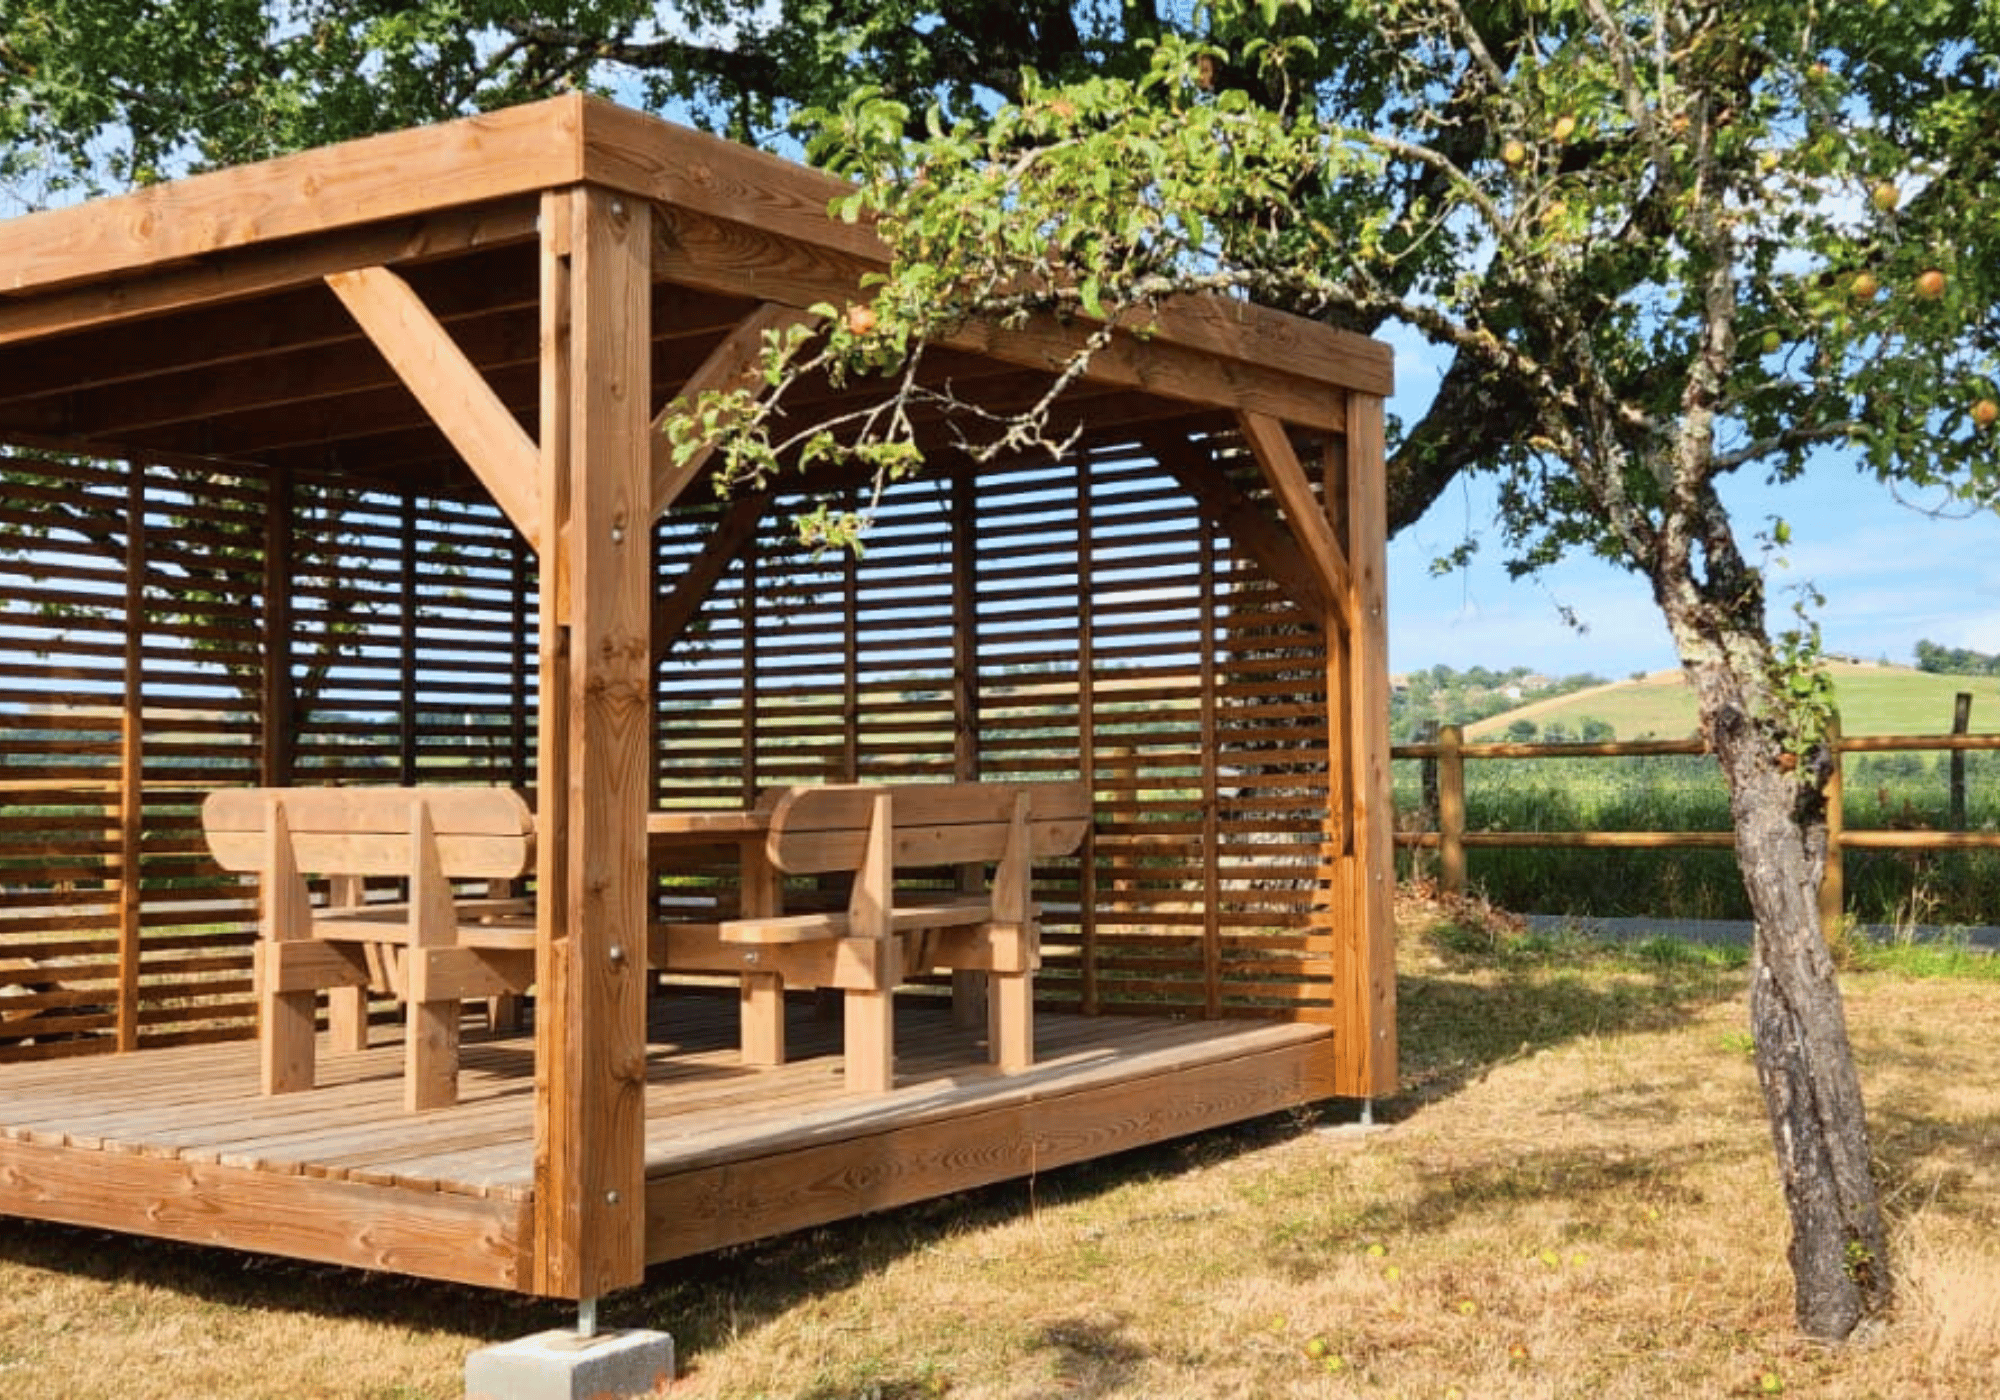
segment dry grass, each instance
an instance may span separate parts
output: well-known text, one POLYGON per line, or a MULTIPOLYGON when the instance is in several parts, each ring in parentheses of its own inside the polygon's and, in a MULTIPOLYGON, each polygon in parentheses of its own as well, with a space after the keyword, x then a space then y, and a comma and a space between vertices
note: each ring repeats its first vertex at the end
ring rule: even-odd
MULTIPOLYGON (((1677 1396, 1952 1397, 2000 1394, 2000 985, 1865 974, 1849 979, 1850 1008, 1896 1224, 1903 1304, 1881 1333, 1842 1350, 1810 1346, 1792 1333, 1784 1222, 1746 1044, 1739 971, 1691 957, 1644 956, 1426 931, 1405 936, 1402 1005, 1408 1089, 1370 1135, 1304 1114, 713 1257, 605 1305, 610 1324, 663 1326, 676 1334, 687 1371, 676 1396, 808 1400, 1027 1400, 1031 1397, 1633 1397, 1677 1396)), ((561 1320, 560 1310, 486 1295, 17 1223, 0 1223, 0 1396, 456 1397, 466 1350, 561 1320)))

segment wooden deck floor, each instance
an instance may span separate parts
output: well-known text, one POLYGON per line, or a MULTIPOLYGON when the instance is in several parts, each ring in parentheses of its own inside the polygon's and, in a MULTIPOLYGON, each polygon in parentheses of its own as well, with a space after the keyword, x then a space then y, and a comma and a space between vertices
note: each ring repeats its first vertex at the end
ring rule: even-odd
MULTIPOLYGON (((790 1009, 791 1063, 772 1069, 745 1068, 737 1054, 734 998, 679 996, 661 1001, 648 1060, 647 1257, 656 1262, 1072 1163, 1329 1096, 1332 1042, 1321 1025, 1039 1015, 1035 1067, 1005 1076, 986 1066, 974 1036, 927 1006, 899 1009, 897 1089, 885 1096, 846 1096, 837 1051, 839 1024, 798 1003, 790 1009)), ((412 1116, 401 1109, 401 1046, 391 1041, 356 1056, 321 1052, 318 1089, 269 1099, 258 1094, 254 1047, 244 1043, 0 1067, 0 1212, 508 1288, 529 1286, 534 1114, 532 1040, 466 1034, 459 1105, 412 1116)))

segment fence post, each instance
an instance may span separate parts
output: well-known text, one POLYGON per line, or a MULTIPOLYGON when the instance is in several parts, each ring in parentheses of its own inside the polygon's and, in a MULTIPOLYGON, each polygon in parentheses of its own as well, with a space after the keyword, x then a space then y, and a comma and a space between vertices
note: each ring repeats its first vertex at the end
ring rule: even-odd
MULTIPOLYGON (((1419 828, 1426 831, 1436 829, 1439 807, 1438 757, 1433 751, 1420 759, 1420 795, 1419 828)), ((1414 736, 1417 743, 1435 745, 1439 736, 1439 722, 1433 719, 1420 722, 1414 736)))
POLYGON ((1437 804, 1439 839, 1439 880, 1441 890, 1451 894, 1463 894, 1466 889, 1466 865, 1463 839, 1466 821, 1463 744, 1464 730, 1461 724, 1440 725, 1437 737, 1437 804))
POLYGON ((1819 892, 1819 915, 1822 934, 1831 947, 1839 938, 1844 911, 1844 792, 1842 750, 1839 718, 1836 713, 1828 718, 1826 739, 1831 755, 1831 766, 1825 788, 1827 844, 1823 877, 1819 892))
MULTIPOLYGON (((1949 754, 1949 791, 1948 830, 1963 832, 1966 828, 1966 755, 1963 749, 1954 748, 1949 754)), ((1958 692, 1955 697, 1953 722, 1951 732, 1955 737, 1969 733, 1969 717, 1973 696, 1968 692, 1958 692)))

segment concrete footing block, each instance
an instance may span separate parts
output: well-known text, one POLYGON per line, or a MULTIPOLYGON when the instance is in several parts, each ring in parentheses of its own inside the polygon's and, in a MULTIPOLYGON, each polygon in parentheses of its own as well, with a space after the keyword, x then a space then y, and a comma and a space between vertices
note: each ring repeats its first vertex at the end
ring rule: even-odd
POLYGON ((667 1394, 674 1376, 674 1348, 670 1334, 644 1330, 608 1331, 586 1338, 569 1329, 557 1329, 482 1348, 468 1356, 465 1369, 467 1400, 633 1400, 667 1394))

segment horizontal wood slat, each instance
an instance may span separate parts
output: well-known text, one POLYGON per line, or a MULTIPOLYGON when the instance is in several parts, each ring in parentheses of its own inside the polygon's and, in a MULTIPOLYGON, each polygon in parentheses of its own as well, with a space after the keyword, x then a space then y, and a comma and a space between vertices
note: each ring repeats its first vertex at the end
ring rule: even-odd
MULTIPOLYGON (((775 523, 744 539, 660 672, 661 780, 668 802, 737 801, 778 784, 961 778, 1057 780, 1085 787, 1094 836, 1086 858, 1047 860, 1037 873, 1046 947, 1077 942, 1076 981, 1043 983, 1042 1000, 1157 996, 1157 979, 1109 951, 1118 937, 1162 937, 1161 955, 1197 974, 1174 1008, 1300 1017, 1331 1006, 1331 970, 1319 961, 1292 971, 1300 986, 1272 995, 1270 976, 1243 972, 1229 942, 1327 927, 1327 708, 1316 618, 1299 604, 1320 602, 1319 582, 1279 586, 1266 571, 1274 559, 1295 573, 1307 566, 1242 439, 1221 432, 1165 463, 1145 444, 1110 444, 1081 453, 1078 467, 1022 464, 978 476, 971 544, 955 535, 944 481, 916 481, 884 495, 863 558, 835 564, 796 551, 775 523), (1204 564, 1203 500, 1190 489, 1193 462, 1229 479, 1230 509, 1239 523, 1262 511, 1263 535, 1204 564), (950 560, 965 547, 974 555, 968 602, 955 595, 950 560), (1212 714, 1205 728, 1200 651, 1213 637, 1212 714), (970 607, 970 646, 954 641, 970 607), (1215 794, 1204 796, 1201 774, 1214 766, 1215 794), (760 605, 769 596, 798 600, 781 610, 760 605)), ((662 571, 704 551, 702 529, 670 514, 661 533, 662 571)), ((766 508, 774 523, 799 507, 782 495, 766 508)), ((716 946, 701 957, 741 959, 716 946)))

